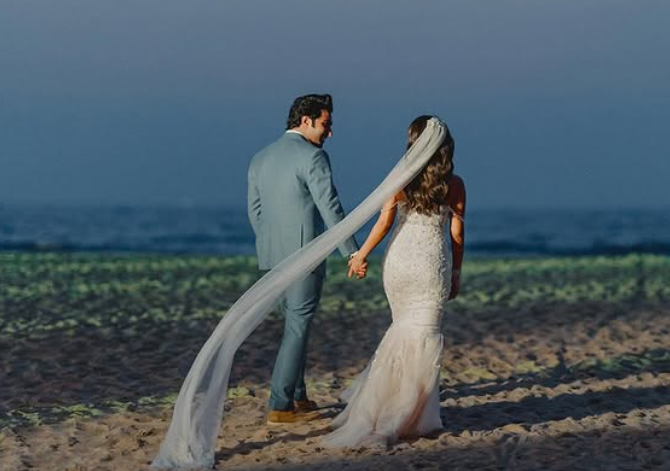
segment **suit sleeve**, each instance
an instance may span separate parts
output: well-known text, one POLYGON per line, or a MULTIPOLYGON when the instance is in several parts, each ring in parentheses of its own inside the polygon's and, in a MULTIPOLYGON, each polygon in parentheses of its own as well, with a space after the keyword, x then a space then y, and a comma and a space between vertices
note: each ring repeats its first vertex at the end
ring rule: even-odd
POLYGON ((255 234, 259 234, 259 228, 262 211, 260 196, 258 189, 253 163, 249 166, 248 177, 247 211, 249 220, 255 234))
MULTIPOLYGON (((309 190, 323 220, 329 228, 340 222, 345 216, 343 209, 339 200, 338 195, 333 183, 331 168, 329 158, 325 151, 320 150, 314 154, 306 171, 305 179, 309 190)), ((350 237, 338 247, 343 256, 347 256, 352 253, 358 250, 358 246, 354 238, 350 237)))

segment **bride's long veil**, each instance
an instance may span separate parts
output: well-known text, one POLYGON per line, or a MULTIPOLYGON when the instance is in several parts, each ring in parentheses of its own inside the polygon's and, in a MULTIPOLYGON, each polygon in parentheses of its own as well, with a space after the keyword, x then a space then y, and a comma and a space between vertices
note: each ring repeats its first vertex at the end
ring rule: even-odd
POLYGON ((233 358, 240 345, 269 314, 287 288, 310 273, 343 241, 352 235, 380 209, 385 202, 408 184, 419 172, 443 142, 446 134, 446 127, 438 118, 432 118, 421 135, 377 188, 342 221, 287 258, 255 283, 230 309, 220 322, 197 356, 181 388, 176 402, 170 427, 151 466, 160 469, 190 469, 202 467, 211 468, 214 464, 216 441, 221 422, 233 358))

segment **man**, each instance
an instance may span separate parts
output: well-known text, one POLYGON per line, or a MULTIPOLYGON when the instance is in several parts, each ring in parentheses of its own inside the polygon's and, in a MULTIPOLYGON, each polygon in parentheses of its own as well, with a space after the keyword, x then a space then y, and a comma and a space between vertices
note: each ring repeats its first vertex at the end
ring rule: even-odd
MULTIPOLYGON (((255 234, 259 268, 267 271, 322 233, 325 225, 331 227, 343 219, 344 215, 332 178, 328 154, 322 148, 326 139, 332 136, 332 99, 330 95, 318 95, 313 94, 296 98, 290 110, 285 135, 253 156, 248 173, 248 215, 255 234)), ((271 395, 269 403, 268 424, 288 423, 316 418, 316 404, 308 399, 304 378, 306 351, 311 321, 319 302, 326 268, 324 262, 303 280, 290 287, 279 306, 285 318, 284 334, 273 371, 271 395)), ((338 249, 345 256, 351 256, 359 249, 353 237, 346 240, 338 249)))

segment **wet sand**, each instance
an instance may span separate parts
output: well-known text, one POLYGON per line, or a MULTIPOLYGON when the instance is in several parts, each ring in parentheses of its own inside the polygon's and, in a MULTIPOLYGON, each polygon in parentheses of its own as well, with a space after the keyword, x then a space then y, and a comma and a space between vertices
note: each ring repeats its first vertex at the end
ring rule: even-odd
MULTIPOLYGON (((670 259, 659 257, 633 257, 514 260, 467 260, 461 297, 450 305, 443 322, 445 344, 440 387, 444 432, 434 437, 405 440, 386 450, 324 450, 319 443, 337 409, 338 394, 365 365, 391 319, 382 293, 378 265, 362 283, 344 278, 342 262, 331 263, 321 310, 313 325, 308 364, 308 393, 322 406, 323 418, 307 424, 267 427, 265 419, 269 377, 282 331, 282 320, 274 314, 247 340, 238 354, 218 444, 216 469, 262 469, 521 470, 670 469, 670 259)), ((250 258, 56 256, 3 254, 0 267, 0 328, 0 470, 144 470, 153 458, 168 426, 172 402, 194 357, 226 308, 258 277, 250 258)))

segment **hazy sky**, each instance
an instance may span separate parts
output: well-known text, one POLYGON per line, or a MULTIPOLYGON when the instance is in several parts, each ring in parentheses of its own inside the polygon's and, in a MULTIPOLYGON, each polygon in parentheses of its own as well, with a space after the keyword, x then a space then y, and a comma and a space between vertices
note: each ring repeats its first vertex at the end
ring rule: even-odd
POLYGON ((373 189, 404 151, 406 126, 417 114, 436 113, 449 123, 456 140, 456 169, 466 180, 471 208, 524 207, 670 207, 670 154, 667 149, 670 123, 670 2, 646 0, 389 1, 169 0, 0 0, 0 202, 245 204, 246 170, 252 154, 281 135, 292 98, 308 92, 331 92, 335 98, 334 137, 326 143, 343 203, 350 208, 373 189))

